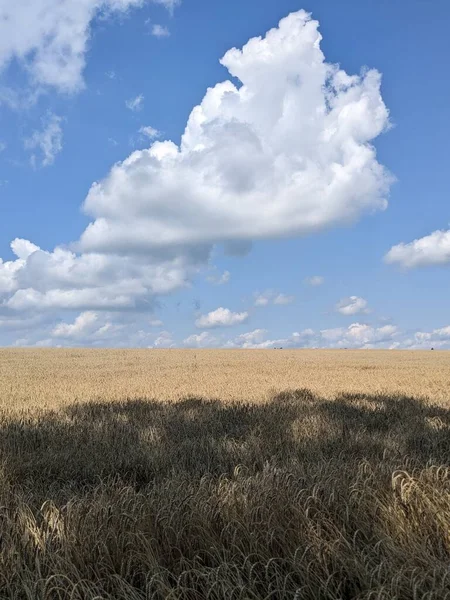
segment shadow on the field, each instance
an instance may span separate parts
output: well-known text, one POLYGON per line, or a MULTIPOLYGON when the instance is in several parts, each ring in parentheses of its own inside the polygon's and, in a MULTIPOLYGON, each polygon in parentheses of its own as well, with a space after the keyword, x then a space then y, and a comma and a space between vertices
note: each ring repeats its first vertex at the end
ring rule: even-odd
POLYGON ((407 458, 410 465, 420 467, 429 464, 448 464, 450 460, 450 411, 413 397, 357 394, 344 394, 331 401, 317 397, 307 390, 297 390, 279 394, 264 404, 234 404, 198 398, 189 398, 177 403, 164 403, 152 400, 131 400, 113 403, 99 402, 73 405, 60 412, 42 413, 41 417, 0 415, 0 454, 4 472, 10 482, 32 488, 39 487, 93 484, 104 478, 115 478, 138 487, 176 476, 186 476, 190 478, 232 476, 237 467, 250 475, 263 471, 268 465, 285 469, 302 466, 308 470, 327 461, 338 461, 343 468, 365 461, 375 465, 386 459, 400 466, 407 458))

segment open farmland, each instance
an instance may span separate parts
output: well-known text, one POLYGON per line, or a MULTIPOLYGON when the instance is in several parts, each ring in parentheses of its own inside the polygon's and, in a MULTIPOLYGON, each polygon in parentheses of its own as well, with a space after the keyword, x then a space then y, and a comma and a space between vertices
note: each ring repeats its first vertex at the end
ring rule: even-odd
POLYGON ((418 351, 300 350, 109 350, 75 349, 0 349, 0 375, 1 405, 5 408, 58 408, 74 402, 121 400, 128 398, 151 398, 161 400, 175 400, 191 395, 228 401, 233 400, 263 402, 275 393, 289 389, 307 388, 329 399, 342 392, 387 393, 404 393, 415 396, 428 396, 436 401, 445 402, 450 399, 450 353, 443 351, 418 351))
POLYGON ((450 599, 450 352, 324 351, 43 350, 0 350, 0 597, 23 599, 246 599, 450 599))

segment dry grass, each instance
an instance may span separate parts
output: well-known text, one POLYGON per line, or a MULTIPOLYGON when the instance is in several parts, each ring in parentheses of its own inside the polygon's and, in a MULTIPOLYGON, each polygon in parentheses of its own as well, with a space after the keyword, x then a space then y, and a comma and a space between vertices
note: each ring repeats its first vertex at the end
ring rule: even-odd
POLYGON ((0 354, 0 598, 49 600, 202 599, 383 600, 450 599, 450 393, 450 353, 318 352, 44 351, 4 351, 0 354), (313 387, 315 393, 302 389, 269 396, 269 389, 313 387), (195 397, 173 402, 189 392, 216 400, 195 397))

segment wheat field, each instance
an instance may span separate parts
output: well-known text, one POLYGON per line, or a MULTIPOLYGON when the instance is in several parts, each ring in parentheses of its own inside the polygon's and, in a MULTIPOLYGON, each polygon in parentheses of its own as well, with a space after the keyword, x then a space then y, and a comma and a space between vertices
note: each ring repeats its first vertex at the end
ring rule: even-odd
POLYGON ((348 600, 434 600, 450 598, 450 352, 308 351, 57 350, 5 349, 0 353, 0 598, 51 600, 237 599, 348 600))
POLYGON ((70 403, 97 400, 122 400, 128 398, 149 398, 161 400, 178 400, 190 395, 227 401, 237 400, 256 402, 265 401, 276 393, 290 389, 306 388, 329 399, 342 392, 384 393, 388 394, 403 393, 415 396, 425 396, 444 403, 450 398, 450 352, 442 351, 278 350, 176 350, 24 349, 0 349, 0 406, 6 409, 57 408, 70 403))

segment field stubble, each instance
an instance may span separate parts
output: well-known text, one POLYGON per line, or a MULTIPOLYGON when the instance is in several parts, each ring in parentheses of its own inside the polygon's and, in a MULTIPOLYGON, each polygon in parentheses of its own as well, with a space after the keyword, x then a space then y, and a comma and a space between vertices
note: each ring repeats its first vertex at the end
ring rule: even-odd
POLYGON ((444 352, 268 351, 170 351, 0 350, 0 598, 65 600, 220 599, 435 599, 450 599, 450 355, 444 352))

